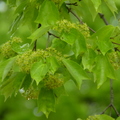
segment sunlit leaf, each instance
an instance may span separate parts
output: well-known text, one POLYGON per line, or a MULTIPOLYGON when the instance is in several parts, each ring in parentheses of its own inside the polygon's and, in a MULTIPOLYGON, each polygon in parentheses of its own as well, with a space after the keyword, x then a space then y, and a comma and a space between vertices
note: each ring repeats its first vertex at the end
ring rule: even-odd
POLYGON ((98 47, 104 56, 106 53, 106 52, 113 48, 113 46, 110 40, 111 35, 113 32, 115 27, 111 26, 113 25, 108 25, 106 26, 105 26, 100 29, 95 33, 92 35, 90 39, 91 39, 96 42, 96 43, 98 46, 98 47))
POLYGON ((15 19, 10 27, 9 32, 10 34, 14 34, 19 27, 21 23, 22 19, 23 13, 20 13, 15 19))
POLYGON ((79 34, 75 34, 79 32, 77 30, 72 28, 73 29, 71 29, 67 32, 68 31, 63 31, 61 34, 60 39, 71 45, 73 45, 75 41, 76 39, 77 41, 78 35, 79 34))
POLYGON ((94 66, 95 59, 96 57, 96 52, 95 54, 94 50, 90 49, 88 49, 85 53, 82 58, 82 63, 84 67, 84 69, 87 69, 91 71, 94 66))
POLYGON ((27 38, 32 39, 32 41, 34 41, 42 36, 48 32, 51 27, 52 26, 42 27, 44 26, 41 27, 34 32, 32 33, 34 34, 32 34, 27 38))
POLYGON ((30 46, 29 43, 28 43, 21 45, 17 43, 14 43, 11 45, 13 50, 14 51, 19 54, 21 54, 25 52, 25 51, 29 49, 30 46))
POLYGON ((48 57, 47 59, 47 63, 49 66, 49 70, 52 71, 50 72, 54 74, 57 69, 58 69, 59 65, 58 61, 57 60, 54 56, 50 56, 52 57, 48 57))
MULTIPOLYGON (((83 54, 87 49, 85 39, 83 35, 79 32, 79 36, 78 37, 75 41, 75 42, 73 46, 73 50, 75 53, 76 58, 79 56, 77 55, 83 54)), ((76 34, 77 36, 77 33, 76 34)))
POLYGON ((45 0, 42 4, 38 14, 38 16, 36 20, 37 23, 41 23, 43 26, 54 25, 59 19, 59 13, 58 9, 55 4, 51 1, 49 0, 45 0))
POLYGON ((96 10, 96 12, 101 4, 101 0, 91 0, 94 5, 94 6, 96 10))
POLYGON ((12 59, 9 59, 5 61, 0 63, 0 81, 1 81, 5 78, 12 67, 12 66, 14 62, 15 58, 10 58, 12 59))
POLYGON ((82 80, 87 79, 88 79, 88 75, 87 74, 79 64, 71 60, 65 59, 63 59, 63 62, 67 69, 75 80, 77 84, 77 85, 80 89, 81 83, 82 85, 82 80))
POLYGON ((32 79, 34 79, 35 80, 38 85, 39 83, 44 77, 48 71, 49 69, 48 65, 46 64, 42 61, 36 63, 34 63, 30 71, 30 72, 32 79))
POLYGON ((108 77, 112 79, 115 79, 115 72, 108 60, 106 56, 100 55, 98 57, 97 55, 96 61, 96 65, 93 71, 94 71, 94 81, 97 81, 98 85, 97 84, 98 88, 107 80, 107 76, 108 77))
POLYGON ((115 13, 117 13, 117 8, 115 4, 115 1, 113 0, 104 0, 106 4, 113 14, 115 17, 115 13))

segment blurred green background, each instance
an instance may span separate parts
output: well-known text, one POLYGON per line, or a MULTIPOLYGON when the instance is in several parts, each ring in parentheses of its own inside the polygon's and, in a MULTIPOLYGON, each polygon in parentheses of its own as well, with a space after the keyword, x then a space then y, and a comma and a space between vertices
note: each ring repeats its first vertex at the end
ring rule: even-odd
MULTIPOLYGON (((91 81, 84 81, 80 90, 77 89, 75 85, 72 81, 70 81, 65 84, 65 86, 68 96, 61 96, 56 106, 56 112, 50 114, 48 119, 45 116, 42 112, 38 113, 37 110, 37 104, 35 100, 27 100, 19 94, 15 97, 10 98, 6 101, 4 101, 4 98, 1 94, 0 99, 0 120, 73 120, 77 120, 77 118, 85 118, 90 115, 100 114, 107 106, 110 102, 110 88, 109 81, 106 81, 104 85, 99 89, 97 89, 96 84, 91 81)), ((10 39, 11 35, 8 32, 11 24, 14 19, 14 15, 13 10, 6 5, 4 1, 0 1, 0 44, 1 44, 10 39)), ((83 21, 87 22, 89 26, 95 30, 96 30, 104 25, 103 21, 97 15, 97 17, 93 23, 91 16, 87 14, 83 19, 83 21)), ((119 87, 120 81, 113 81, 114 93, 114 103, 118 111, 120 112, 119 100, 120 98, 120 91, 119 87)), ((26 38, 30 35, 30 33, 29 29, 25 26, 21 26, 16 32, 13 36, 21 37, 26 42, 32 42, 26 38)), ((114 25, 118 24, 116 20, 108 9, 104 9, 106 17, 109 22, 110 23, 114 25)), ((119 11, 118 12, 117 19, 120 19, 120 1, 116 0, 116 3, 119 11)), ((114 111, 112 111, 112 116, 117 117, 114 111)), ((105 112, 109 114, 110 111, 105 112)))

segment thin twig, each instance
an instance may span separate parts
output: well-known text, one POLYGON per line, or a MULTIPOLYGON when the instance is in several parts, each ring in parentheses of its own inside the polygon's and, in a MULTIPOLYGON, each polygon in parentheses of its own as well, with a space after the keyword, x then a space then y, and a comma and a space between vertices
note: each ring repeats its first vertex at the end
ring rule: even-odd
POLYGON ((73 3, 66 3, 66 5, 71 5, 78 6, 77 2, 73 3))
POLYGON ((114 80, 110 79, 110 103, 113 104, 114 95, 113 92, 113 81, 114 80))
MULTIPOLYGON (((69 12, 75 16, 79 22, 80 24, 84 24, 84 22, 72 11, 70 7, 69 9, 67 6, 68 12, 69 12)), ((91 28, 89 27, 88 26, 89 30, 90 30, 94 33, 96 32, 91 28)))
POLYGON ((83 24, 83 21, 71 10, 72 9, 67 7, 68 11, 68 14, 70 12, 71 13, 77 18, 80 24, 83 24))
POLYGON ((113 89, 113 81, 114 80, 110 79, 110 104, 103 110, 104 111, 100 113, 103 114, 107 111, 106 110, 110 108, 110 109, 113 108, 113 109, 117 115, 118 116, 120 116, 120 115, 113 103, 114 98, 113 89))
POLYGON ((120 115, 115 106, 112 104, 112 108, 113 108, 117 115, 118 116, 120 116, 120 115))
MULTIPOLYGON (((36 51, 37 47, 37 38, 34 42, 34 45, 32 51, 36 51)), ((41 24, 38 24, 38 28, 42 27, 41 26, 41 24)))
POLYGON ((48 32, 48 34, 53 36, 57 38, 61 38, 57 36, 52 33, 48 32))
POLYGON ((46 48, 48 48, 50 41, 50 35, 51 35, 48 31, 48 38, 46 44, 46 48))
POLYGON ((37 47, 37 39, 36 41, 35 39, 34 44, 32 51, 36 51, 37 47))
POLYGON ((113 44, 120 45, 119 43, 112 42, 113 44))
POLYGON ((111 104, 110 104, 99 114, 104 114, 105 113, 107 109, 111 107, 111 104))
POLYGON ((104 22, 106 25, 110 25, 109 24, 105 17, 104 18, 104 14, 100 13, 98 13, 100 17, 104 22))

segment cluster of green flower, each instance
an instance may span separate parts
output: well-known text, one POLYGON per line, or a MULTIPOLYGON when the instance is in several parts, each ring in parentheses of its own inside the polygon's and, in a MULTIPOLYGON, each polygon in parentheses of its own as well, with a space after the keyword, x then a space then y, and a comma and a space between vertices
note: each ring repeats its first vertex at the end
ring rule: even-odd
POLYGON ((55 56, 57 60, 61 60, 61 56, 62 56, 56 49, 52 48, 47 48, 46 50, 38 49, 35 51, 29 50, 22 54, 17 56, 16 61, 16 62, 20 68, 21 70, 22 71, 26 73, 29 73, 30 71, 30 69, 35 62, 39 62, 40 60, 44 60, 48 57, 53 56, 55 56))
POLYGON ((85 24, 74 23, 71 23, 70 21, 63 19, 65 20, 57 21, 57 22, 55 26, 54 25, 53 30, 55 30, 59 32, 60 33, 63 31, 67 32, 71 31, 69 30, 73 28, 76 29, 83 34, 86 38, 90 36, 90 32, 88 27, 87 24, 83 23, 85 24))
POLYGON ((20 44, 18 43, 22 43, 22 40, 19 38, 15 37, 13 38, 2 45, 0 50, 2 55, 6 58, 14 57, 16 55, 18 54, 12 49, 12 44, 16 43, 20 44))
POLYGON ((119 52, 115 51, 117 52, 113 52, 109 53, 110 62, 114 68, 115 69, 119 69, 120 67, 120 56, 119 52))

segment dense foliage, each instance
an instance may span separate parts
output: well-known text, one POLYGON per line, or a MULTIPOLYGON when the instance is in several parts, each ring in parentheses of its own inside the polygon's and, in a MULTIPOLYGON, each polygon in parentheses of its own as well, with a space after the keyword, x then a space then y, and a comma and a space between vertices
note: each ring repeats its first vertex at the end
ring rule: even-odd
MULTIPOLYGON (((115 80, 119 80, 120 78, 119 71, 120 73, 120 43, 119 39, 120 35, 119 20, 118 22, 116 18, 116 24, 109 25, 104 16, 104 10, 103 6, 110 10, 115 19, 118 11, 114 0, 73 0, 65 1, 67 0, 25 0, 27 1, 19 0, 7 0, 8 4, 13 8, 15 12, 14 14, 16 17, 11 26, 9 32, 12 36, 10 40, 0 46, 0 54, 1 58, 0 63, 0 93, 4 95, 6 100, 10 96, 14 95, 16 96, 19 91, 26 99, 37 99, 39 111, 42 111, 47 117, 51 111, 55 112, 55 105, 60 96, 66 94, 66 91, 63 85, 68 81, 72 80, 80 90, 80 88, 83 80, 92 80, 97 83, 97 88, 100 88, 104 83, 106 81, 110 79, 115 80), (93 30, 89 25, 89 23, 85 23, 84 19, 88 13, 94 22, 98 14, 102 18, 105 24, 103 27, 96 30, 93 30), (26 43, 20 37, 14 37, 14 34, 17 30, 20 25, 27 25, 31 31, 31 35, 26 38, 29 41, 26 43), (44 39, 44 44, 42 47, 39 45, 42 41, 44 39), (31 43, 29 42, 31 39, 31 43)), ((99 115, 97 116, 91 116, 86 119, 89 120, 97 120, 108 119, 115 120, 105 115, 99 115)))

